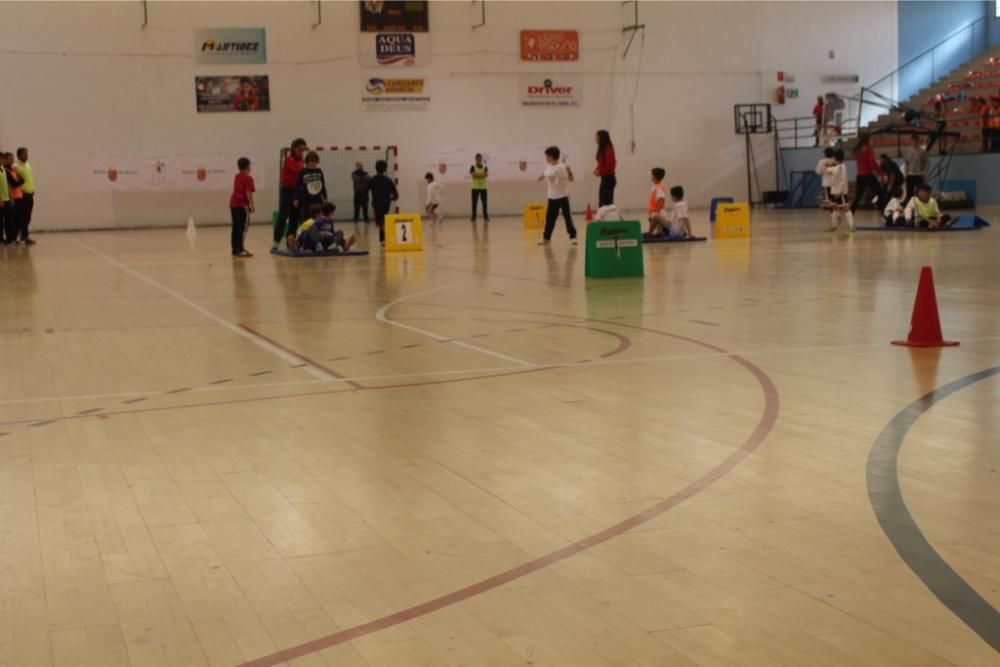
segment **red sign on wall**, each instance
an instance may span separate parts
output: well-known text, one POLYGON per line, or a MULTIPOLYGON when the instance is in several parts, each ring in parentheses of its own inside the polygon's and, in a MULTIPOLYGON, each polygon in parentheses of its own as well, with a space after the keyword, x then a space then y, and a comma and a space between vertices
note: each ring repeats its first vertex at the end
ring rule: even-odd
POLYGON ((579 61, 579 31, 557 30, 521 30, 520 35, 520 52, 522 61, 579 61))

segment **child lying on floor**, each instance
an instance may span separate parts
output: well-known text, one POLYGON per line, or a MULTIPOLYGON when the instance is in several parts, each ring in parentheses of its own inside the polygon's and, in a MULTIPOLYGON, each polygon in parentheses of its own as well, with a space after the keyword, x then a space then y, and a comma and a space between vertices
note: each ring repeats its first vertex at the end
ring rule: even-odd
POLYGON ((321 205, 312 205, 308 212, 309 217, 298 228, 295 235, 289 235, 287 242, 289 249, 296 251, 333 252, 343 252, 351 249, 356 242, 354 235, 345 240, 343 232, 334 229, 333 218, 336 208, 332 202, 325 202, 321 205))

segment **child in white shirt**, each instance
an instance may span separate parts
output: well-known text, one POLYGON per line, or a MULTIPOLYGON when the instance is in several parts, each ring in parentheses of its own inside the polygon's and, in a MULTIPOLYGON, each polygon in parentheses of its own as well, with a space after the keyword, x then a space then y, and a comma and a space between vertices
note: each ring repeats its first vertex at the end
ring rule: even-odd
POLYGON ((891 194, 891 198, 882 213, 886 227, 905 226, 905 222, 904 209, 901 201, 902 191, 900 187, 895 187, 891 194))
POLYGON ((849 185, 846 166, 844 162, 844 153, 842 149, 837 149, 834 156, 835 164, 827 169, 831 183, 830 187, 831 213, 831 227, 826 231, 833 232, 839 230, 839 219, 842 214, 847 221, 850 233, 855 233, 855 229, 853 216, 848 199, 849 185))
POLYGON ((693 237, 688 214, 688 204, 683 199, 685 194, 682 186, 674 186, 670 188, 670 194, 673 205, 671 212, 671 217, 667 235, 668 239, 681 239, 693 237))
POLYGON ((836 165, 836 160, 834 159, 835 151, 831 146, 824 149, 824 156, 818 162, 815 171, 817 175, 821 176, 821 181, 823 201, 823 207, 828 207, 831 199, 830 187, 833 179, 827 170, 836 165))
POLYGON ((564 218, 567 232, 573 245, 577 244, 577 231, 572 220, 569 199, 569 184, 575 179, 571 168, 560 160, 560 149, 555 146, 550 146, 545 151, 547 165, 542 175, 538 178, 538 182, 547 181, 547 198, 546 221, 543 236, 538 245, 549 245, 556 221, 561 213, 564 218))
POLYGON ((425 211, 429 221, 433 223, 437 222, 441 219, 438 214, 437 210, 441 203, 444 188, 442 184, 435 181, 433 173, 427 171, 425 178, 427 184, 425 211))

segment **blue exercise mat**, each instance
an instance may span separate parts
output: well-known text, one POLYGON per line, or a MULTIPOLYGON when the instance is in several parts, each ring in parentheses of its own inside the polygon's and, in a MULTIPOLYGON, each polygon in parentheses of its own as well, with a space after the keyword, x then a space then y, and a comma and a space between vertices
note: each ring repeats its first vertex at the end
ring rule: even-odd
POLYGON ((296 251, 285 248, 270 249, 271 254, 297 258, 308 257, 334 257, 357 256, 364 256, 369 254, 369 251, 361 250, 354 250, 338 252, 332 251, 323 251, 319 252, 313 251, 296 251))
POLYGON ((708 237, 691 237, 679 239, 671 239, 667 237, 653 237, 649 238, 644 235, 643 244, 677 243, 700 242, 706 241, 708 237))
POLYGON ((877 226, 856 226, 857 231, 907 232, 928 233, 937 233, 957 231, 969 231, 981 229, 985 227, 989 227, 990 223, 975 215, 964 215, 958 217, 952 225, 948 227, 934 229, 919 227, 888 227, 883 225, 877 226))

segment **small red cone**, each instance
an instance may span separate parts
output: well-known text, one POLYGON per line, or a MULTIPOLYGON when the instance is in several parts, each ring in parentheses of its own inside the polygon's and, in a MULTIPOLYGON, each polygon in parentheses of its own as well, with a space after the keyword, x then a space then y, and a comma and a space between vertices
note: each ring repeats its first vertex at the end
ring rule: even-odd
POLYGON ((932 271, 930 267, 922 267, 911 319, 911 327, 906 341, 892 341, 893 345, 912 347, 934 347, 957 346, 960 342, 943 340, 942 332, 939 317, 932 271))
POLYGON ((587 222, 589 222, 593 220, 593 212, 590 204, 589 202, 586 209, 586 213, 585 220, 587 222))

